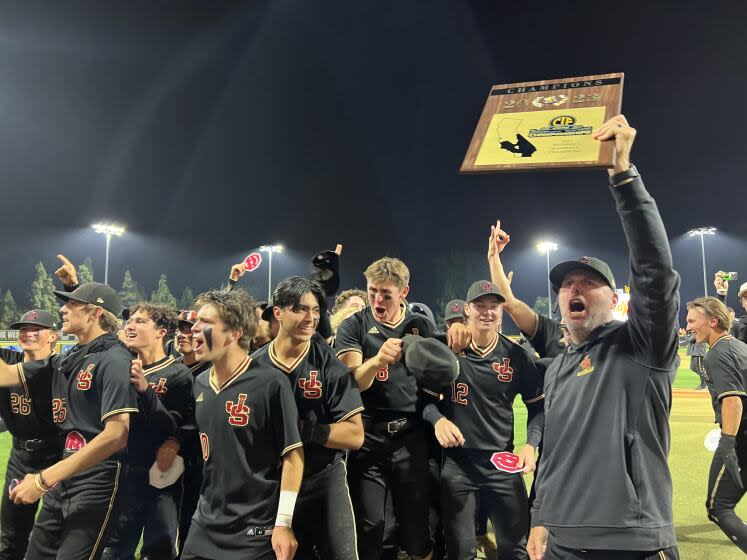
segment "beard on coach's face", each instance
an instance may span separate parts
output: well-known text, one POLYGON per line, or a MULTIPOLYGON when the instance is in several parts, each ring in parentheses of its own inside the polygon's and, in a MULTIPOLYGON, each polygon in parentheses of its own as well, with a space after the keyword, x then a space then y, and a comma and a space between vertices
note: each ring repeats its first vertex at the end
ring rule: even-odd
POLYGON ((599 275, 586 271, 581 270, 568 273, 562 282, 558 294, 558 302, 563 321, 575 342, 582 342, 590 332, 613 319, 612 310, 617 300, 617 295, 599 275))

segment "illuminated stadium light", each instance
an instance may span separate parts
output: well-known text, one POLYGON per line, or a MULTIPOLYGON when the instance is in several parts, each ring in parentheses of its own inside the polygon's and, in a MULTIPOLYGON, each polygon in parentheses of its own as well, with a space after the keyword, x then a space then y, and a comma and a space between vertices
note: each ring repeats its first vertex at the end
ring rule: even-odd
POLYGON ((550 241, 542 241, 537 244, 537 250, 546 255, 547 271, 548 302, 548 318, 552 318, 551 285, 549 276, 550 272, 550 253, 558 249, 558 244, 550 241))
POLYGON ((282 253, 284 250, 284 246, 275 244, 277 245, 263 245, 258 249, 262 252, 268 253, 269 260, 268 265, 268 295, 267 299, 268 303, 270 302, 272 293, 272 259, 273 253, 282 253))
POLYGON ((688 232, 689 237, 699 236, 701 245, 702 265, 703 271, 704 297, 708 297, 707 278, 705 253, 704 236, 707 235, 714 235, 717 231, 716 227, 708 226, 706 227, 700 227, 692 229, 688 232))
POLYGON ((91 226, 96 233, 104 234, 106 237, 106 246, 105 269, 104 283, 108 285, 108 276, 109 260, 111 237, 114 236, 122 236, 125 232, 125 228, 122 226, 114 224, 100 223, 96 223, 91 226))

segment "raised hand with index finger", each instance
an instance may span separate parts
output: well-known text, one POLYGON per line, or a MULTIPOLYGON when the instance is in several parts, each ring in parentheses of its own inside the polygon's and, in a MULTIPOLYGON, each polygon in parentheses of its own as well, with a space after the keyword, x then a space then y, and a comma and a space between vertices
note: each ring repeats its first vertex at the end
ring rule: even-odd
POLYGON ((57 258, 61 261, 62 265, 55 271, 55 274, 65 286, 77 286, 79 283, 75 266, 63 254, 58 254, 57 258))

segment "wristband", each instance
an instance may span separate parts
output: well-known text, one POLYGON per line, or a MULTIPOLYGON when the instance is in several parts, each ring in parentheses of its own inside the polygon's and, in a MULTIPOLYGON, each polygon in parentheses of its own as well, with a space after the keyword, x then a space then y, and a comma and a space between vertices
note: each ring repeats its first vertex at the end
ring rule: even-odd
POLYGON ((298 493, 290 491, 285 491, 281 490, 277 514, 275 524, 276 527, 292 527, 292 522, 293 514, 298 493))
POLYGON ((623 182, 627 180, 636 178, 641 176, 635 166, 631 163, 629 168, 626 170, 616 174, 609 177, 610 185, 614 187, 619 186, 623 182))
POLYGON ((44 484, 42 480, 41 473, 37 473, 34 478, 35 485, 37 489, 43 493, 44 493, 48 492, 49 488, 44 484))

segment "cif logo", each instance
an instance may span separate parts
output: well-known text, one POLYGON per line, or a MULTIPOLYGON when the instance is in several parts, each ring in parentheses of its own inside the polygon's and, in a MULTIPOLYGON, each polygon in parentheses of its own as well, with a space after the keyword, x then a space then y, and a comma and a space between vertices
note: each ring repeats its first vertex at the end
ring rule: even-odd
POLYGON ((567 115, 558 116, 553 118, 550 122, 550 126, 555 127, 567 127, 573 125, 576 121, 575 117, 567 115))

